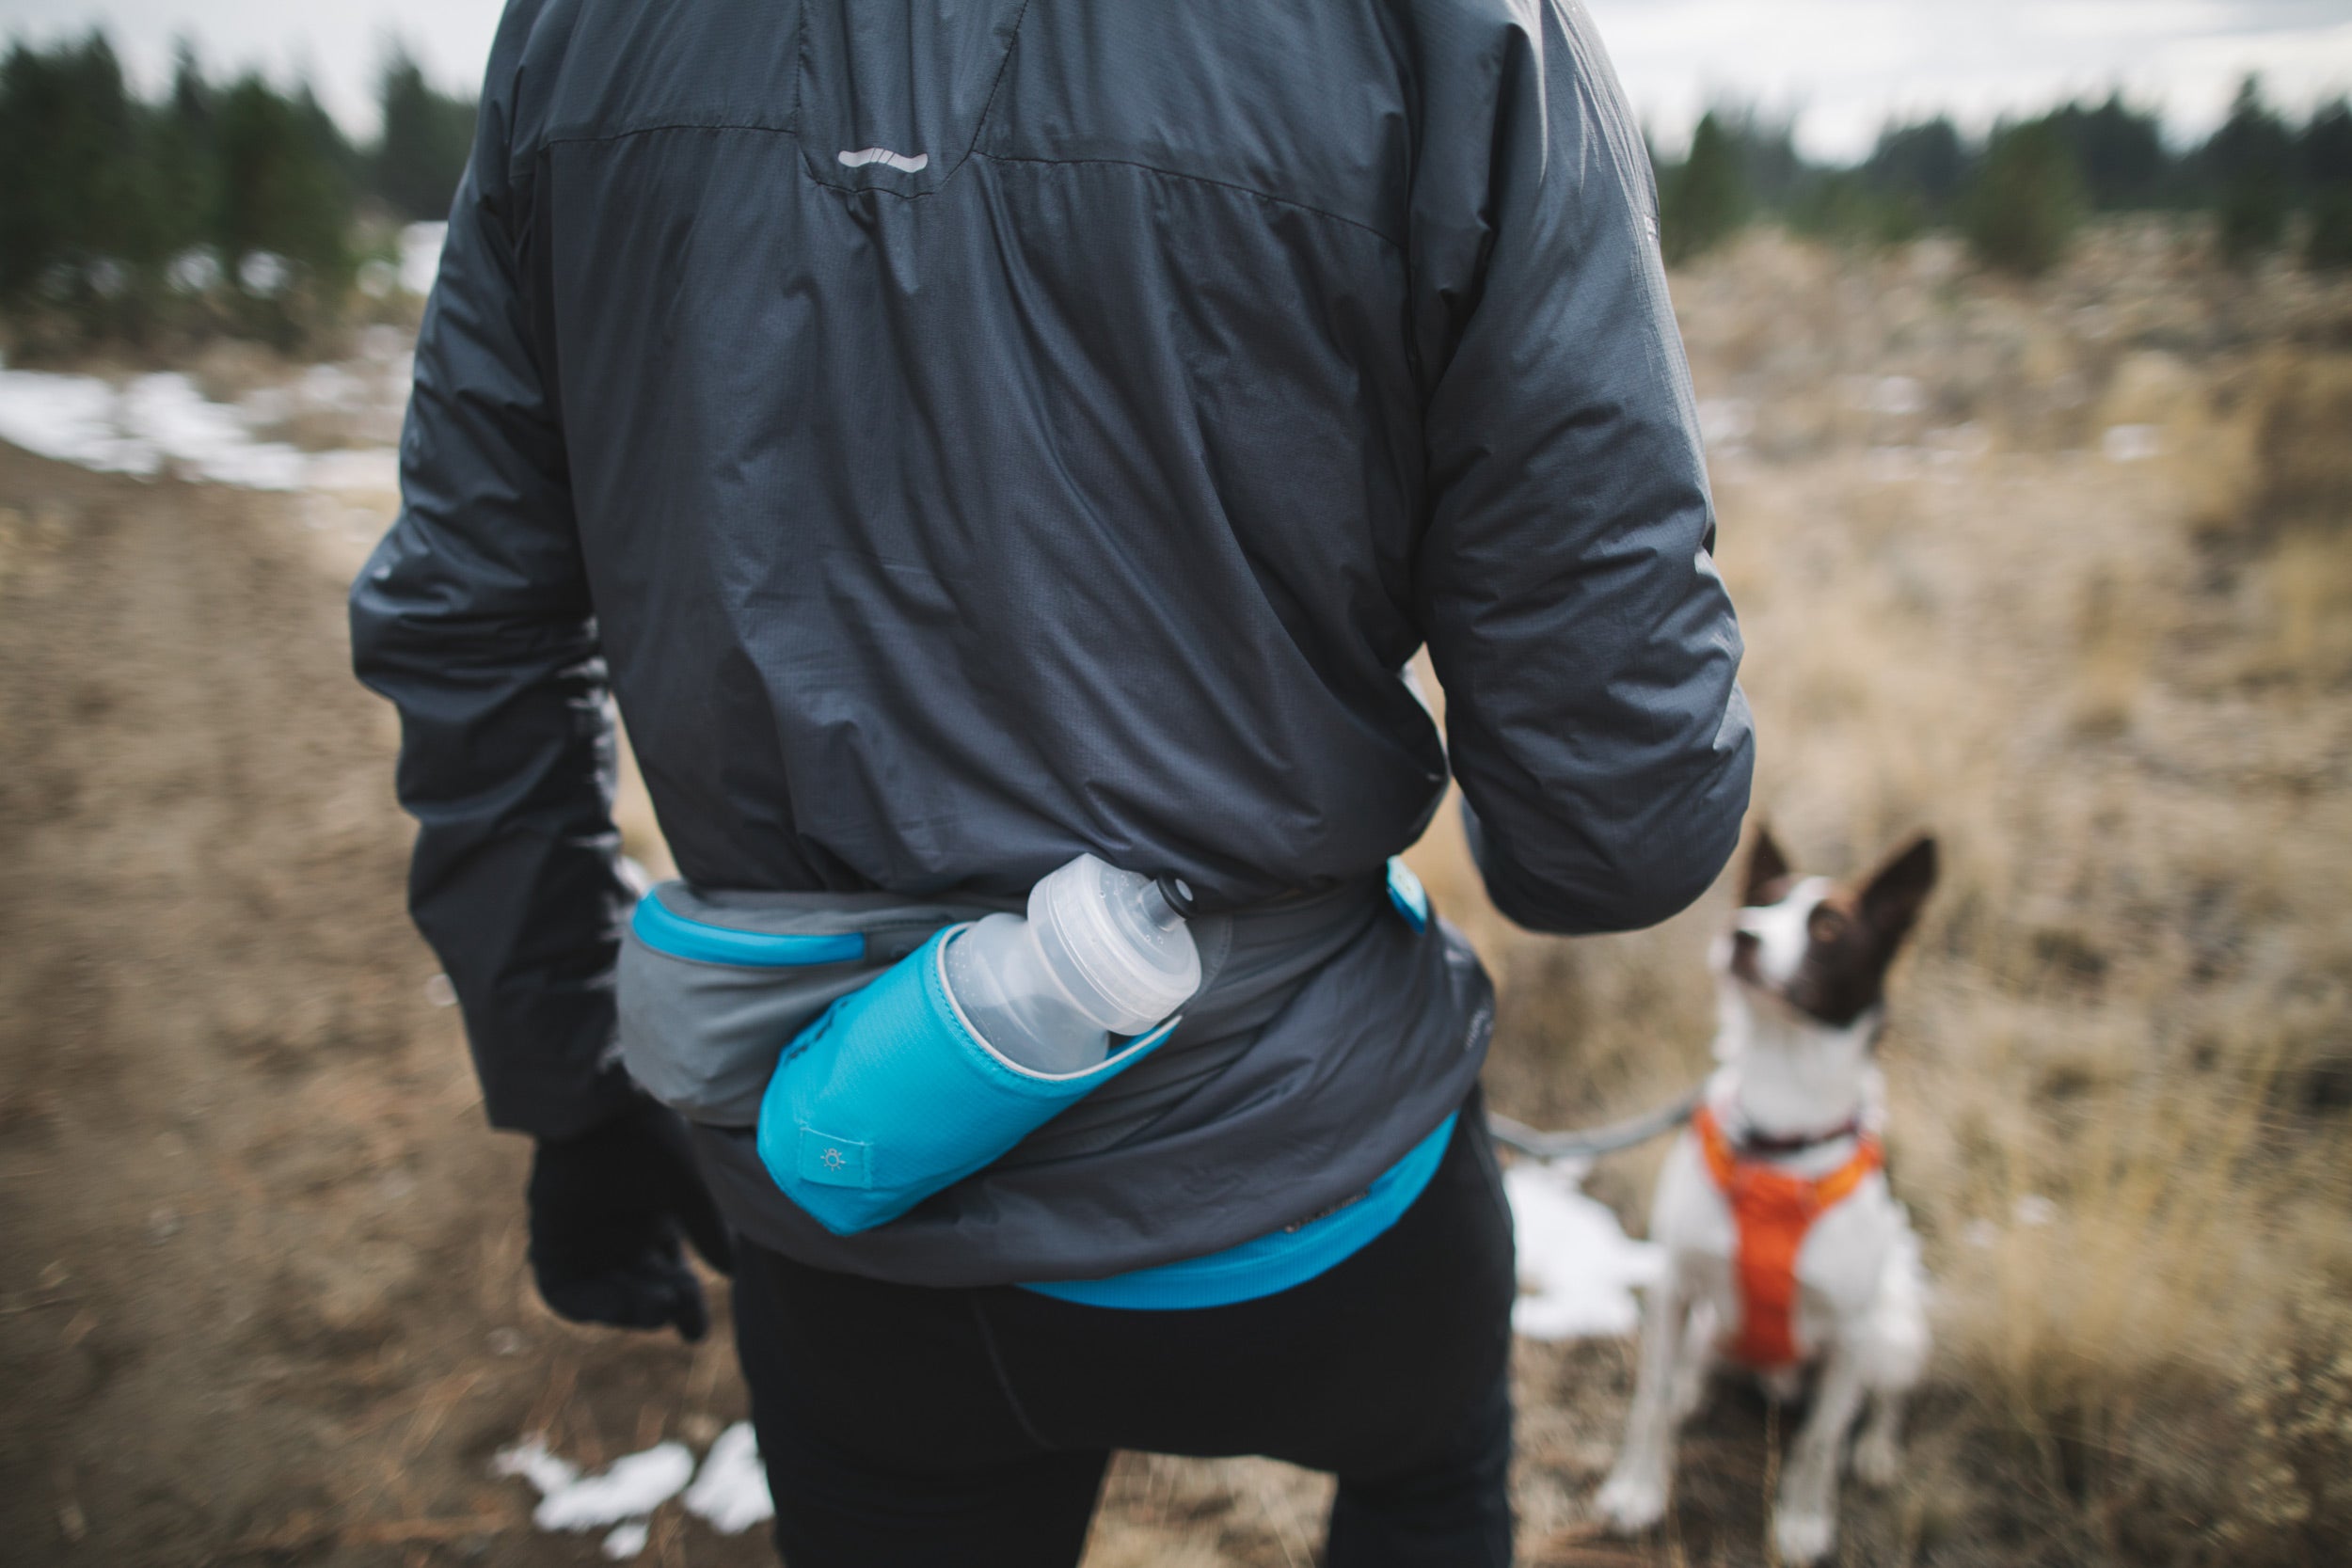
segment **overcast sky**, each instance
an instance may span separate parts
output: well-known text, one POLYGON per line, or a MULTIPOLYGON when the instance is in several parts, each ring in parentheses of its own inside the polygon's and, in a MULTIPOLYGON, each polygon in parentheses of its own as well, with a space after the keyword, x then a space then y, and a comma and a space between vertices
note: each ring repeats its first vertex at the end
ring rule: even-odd
MULTIPOLYGON (((1800 142, 1815 157, 1859 156, 1888 117, 1947 109, 1975 128, 2007 111, 2040 108, 2070 93, 2102 93, 2115 84, 2164 110, 2177 135, 2200 135, 2217 120, 2242 74, 2260 71, 2275 98, 2300 111, 2320 96, 2352 89, 2352 0, 1588 0, 1634 103, 1666 148, 1677 147, 1706 103, 1727 99, 1796 117, 1800 142)), ((212 71, 256 65, 283 79, 304 72, 355 134, 373 131, 373 81, 387 40, 399 35, 445 84, 475 84, 501 8, 495 0, 0 0, 0 34, 46 40, 105 23, 139 81, 152 87, 166 75, 175 37, 192 37, 212 71)), ((1104 4, 1180 4, 1180 0, 1099 0, 1104 4)))

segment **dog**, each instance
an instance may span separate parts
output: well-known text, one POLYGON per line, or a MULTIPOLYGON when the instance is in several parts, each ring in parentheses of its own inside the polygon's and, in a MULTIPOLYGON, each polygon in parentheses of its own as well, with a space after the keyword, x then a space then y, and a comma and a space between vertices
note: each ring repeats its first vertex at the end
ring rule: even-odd
POLYGON ((1742 906, 1712 954, 1719 1010, 1715 1070, 1700 1106, 1671 1149, 1654 1198, 1650 1236, 1666 1253, 1665 1272, 1646 1300, 1636 1386, 1619 1460, 1595 1502, 1607 1524, 1628 1534, 1654 1526, 1666 1513, 1677 1428, 1698 1405, 1714 1365, 1726 1360, 1760 1375, 1769 1398, 1790 1399, 1811 1381, 1811 1406, 1783 1469, 1772 1528, 1781 1559, 1797 1565, 1820 1560, 1835 1544, 1839 1463, 1849 1430, 1868 1407, 1852 1463, 1861 1480, 1883 1487, 1898 1476, 1902 1401, 1922 1373, 1929 1339, 1918 1241, 1883 1172, 1883 1085, 1875 1053, 1885 1017, 1883 979, 1937 878, 1935 840, 1918 837, 1857 885, 1796 876, 1768 830, 1759 832, 1746 866, 1742 906))

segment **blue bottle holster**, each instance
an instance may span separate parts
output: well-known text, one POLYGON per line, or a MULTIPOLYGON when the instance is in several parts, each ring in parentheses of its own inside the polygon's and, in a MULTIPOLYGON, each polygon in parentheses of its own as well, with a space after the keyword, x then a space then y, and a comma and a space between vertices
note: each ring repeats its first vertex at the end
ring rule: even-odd
POLYGON ((756 1132, 757 1153, 773 1179, 793 1202, 836 1235, 886 1224, 929 1196, 993 1162, 1041 1125, 1158 1047, 1182 1020, 1174 1017, 1083 1072, 1052 1076, 1018 1066, 991 1048, 961 1014, 946 984, 945 948, 965 926, 941 931, 876 979, 838 1000, 787 1045, 761 1101, 756 1132))

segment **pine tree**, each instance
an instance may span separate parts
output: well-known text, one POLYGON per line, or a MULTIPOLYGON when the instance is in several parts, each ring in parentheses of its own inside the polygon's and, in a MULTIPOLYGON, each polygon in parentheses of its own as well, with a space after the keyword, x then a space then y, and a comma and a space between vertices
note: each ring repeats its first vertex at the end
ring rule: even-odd
POLYGON ((0 166, 8 169, 8 196, 0 202, 0 296, 20 297, 37 290, 55 302, 88 306, 127 293, 134 271, 152 266, 167 241, 157 218, 142 108, 128 93, 116 55, 103 35, 93 31, 84 41, 41 52, 16 44, 0 69, 0 166))
POLYGON ((1947 215, 1971 178, 1973 161, 1956 127, 1945 117, 1911 125, 1888 128, 1881 134, 1873 151, 1860 170, 1870 187, 1892 198, 1915 204, 1925 217, 1940 220, 1947 215))
POLYGON ((1748 204, 1747 183, 1740 152, 1716 113, 1709 110, 1697 123, 1687 158, 1666 182, 1661 203, 1661 244, 1666 261, 1678 265, 1720 245, 1745 221, 1748 204))
POLYGON ((2294 139, 2284 123, 2263 99, 2259 79, 2249 76, 2242 83, 2230 116, 2206 145, 2200 157, 2217 214, 2217 237, 2223 258, 2240 265, 2278 246, 2284 233, 2291 200, 2295 153, 2294 139))
POLYGON ((248 293, 272 297, 286 285, 268 263, 247 260, 274 256, 303 270, 321 294, 334 294, 347 279, 351 261, 348 235, 353 214, 350 186, 333 150, 341 137, 307 91, 289 99, 258 76, 246 75, 221 95, 216 117, 221 198, 215 233, 225 259, 248 293))
POLYGON ((373 190, 400 216, 413 221, 445 218, 470 151, 476 115, 474 103, 436 91, 405 49, 396 49, 385 67, 380 82, 383 126, 382 139, 373 160, 373 190))
POLYGON ((167 252, 174 257, 213 243, 221 204, 215 95, 190 43, 179 44, 170 92, 151 119, 150 141, 158 212, 167 252))
POLYGON ((2315 109, 2297 140, 2301 179, 2310 195, 2312 220, 2305 255, 2307 264, 2315 268, 2352 268, 2352 104, 2341 98, 2315 109))
POLYGON ((2105 103, 2092 109, 2070 103, 2047 118, 2071 149, 2090 203, 2101 210, 2145 208, 2163 200, 2169 180, 2172 163, 2163 145, 2159 120, 2154 114, 2126 104, 2120 93, 2112 93, 2105 103))
POLYGON ((2316 107, 2296 141, 2301 181, 2310 189, 2352 188, 2352 102, 2341 97, 2316 107))
POLYGON ((2065 139, 2048 119, 2000 128, 1992 137, 1980 169, 1963 203, 1963 226, 1979 260, 1995 268, 2029 277, 2045 272, 2062 259, 2081 217, 2080 177, 2065 139))
POLYGON ((1797 231, 1837 242, 1873 246, 1901 244, 1917 237, 1924 225, 1924 206, 1915 192, 1883 189, 1858 169, 1834 169, 1820 173, 1798 191, 1786 209, 1788 221, 1797 231))

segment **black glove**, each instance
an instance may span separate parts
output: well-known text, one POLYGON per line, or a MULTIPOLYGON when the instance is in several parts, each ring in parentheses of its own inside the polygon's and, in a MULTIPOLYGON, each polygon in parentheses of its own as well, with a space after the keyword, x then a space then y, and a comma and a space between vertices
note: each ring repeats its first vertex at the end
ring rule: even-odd
POLYGON ((682 1235, 713 1268, 731 1274, 733 1259, 729 1234, 694 1164, 684 1121, 656 1101, 640 1099, 620 1117, 577 1138, 539 1140, 527 1190, 531 1261, 539 1292, 552 1311, 573 1321, 649 1329, 674 1324, 687 1341, 698 1340, 709 1326, 704 1294, 680 1248, 682 1235))

